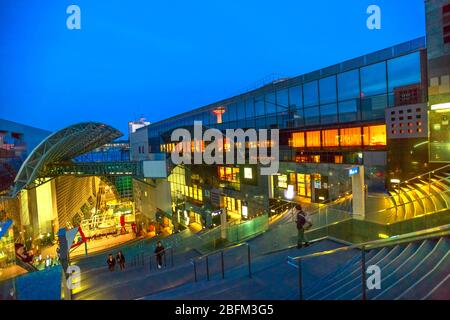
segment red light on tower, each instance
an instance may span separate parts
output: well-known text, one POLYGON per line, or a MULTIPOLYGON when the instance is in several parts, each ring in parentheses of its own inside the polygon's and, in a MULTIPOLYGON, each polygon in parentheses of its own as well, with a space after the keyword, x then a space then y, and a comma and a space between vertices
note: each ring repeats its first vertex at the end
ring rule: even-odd
POLYGON ((222 122, 222 113, 223 115, 226 111, 225 107, 221 106, 217 108, 212 111, 216 116, 217 118, 217 124, 221 124, 222 122))

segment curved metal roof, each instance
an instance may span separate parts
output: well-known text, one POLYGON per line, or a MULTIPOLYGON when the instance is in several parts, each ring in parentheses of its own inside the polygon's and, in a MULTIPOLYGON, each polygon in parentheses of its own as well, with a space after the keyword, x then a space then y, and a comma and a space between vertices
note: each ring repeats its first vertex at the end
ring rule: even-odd
POLYGON ((14 197, 21 190, 26 187, 32 186, 34 181, 39 177, 40 172, 44 169, 47 164, 69 161, 78 156, 99 147, 120 137, 124 134, 110 126, 101 123, 89 122, 85 122, 69 126, 54 133, 49 136, 38 145, 29 155, 22 165, 15 179, 12 191, 14 197))

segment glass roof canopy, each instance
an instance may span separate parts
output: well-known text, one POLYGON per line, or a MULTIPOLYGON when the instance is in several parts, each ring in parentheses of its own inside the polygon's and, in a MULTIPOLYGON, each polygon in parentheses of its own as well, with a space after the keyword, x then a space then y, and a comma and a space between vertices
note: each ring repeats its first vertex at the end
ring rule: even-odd
POLYGON ((35 180, 41 178, 40 173, 45 171, 45 167, 50 164, 70 161, 74 158, 90 151, 123 136, 123 133, 109 126, 102 123, 90 122, 85 122, 69 126, 54 133, 49 136, 38 145, 29 155, 22 165, 15 179, 12 191, 12 196, 16 196, 18 192, 24 188, 32 187, 36 185, 35 180))

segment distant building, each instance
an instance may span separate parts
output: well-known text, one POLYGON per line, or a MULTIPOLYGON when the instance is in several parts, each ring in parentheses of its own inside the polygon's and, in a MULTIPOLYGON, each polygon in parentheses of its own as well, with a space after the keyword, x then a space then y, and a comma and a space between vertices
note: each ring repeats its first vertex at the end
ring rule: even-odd
POLYGON ((143 127, 150 125, 150 122, 146 121, 145 122, 145 118, 142 118, 136 121, 132 121, 128 123, 129 131, 129 136, 137 130, 143 127))
POLYGON ((49 136, 51 132, 22 124, 2 119, 0 119, 0 194, 10 187, 21 165, 26 158, 35 147, 48 136, 49 136))
MULTIPOLYGON (((194 121, 201 121, 204 127, 221 130, 241 128, 280 129, 280 166, 278 175, 260 177, 258 165, 191 165, 173 166, 168 177, 172 201, 172 222, 188 225, 194 222, 204 224, 219 208, 227 208, 227 214, 249 218, 266 212, 281 200, 320 203, 331 201, 352 190, 348 170, 351 166, 364 166, 365 180, 368 192, 385 192, 392 189, 394 181, 404 181, 440 166, 450 160, 450 132, 449 128, 450 108, 449 56, 450 48, 450 4, 448 0, 426 0, 427 37, 422 37, 302 75, 264 85, 260 88, 183 113, 136 130, 130 137, 130 152, 132 160, 145 160, 152 153, 164 152, 169 157, 176 144, 170 141, 171 132, 178 128, 192 129, 194 121), (292 190, 296 197, 286 197, 286 190, 292 190)), ((199 146, 206 145, 205 141, 199 141, 199 146)))

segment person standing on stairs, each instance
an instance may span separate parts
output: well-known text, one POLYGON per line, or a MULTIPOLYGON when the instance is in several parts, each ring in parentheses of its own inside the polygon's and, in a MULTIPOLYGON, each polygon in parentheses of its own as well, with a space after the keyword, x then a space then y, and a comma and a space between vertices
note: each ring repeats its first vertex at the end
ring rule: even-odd
POLYGON ((310 228, 312 224, 308 215, 306 212, 304 212, 300 204, 295 205, 296 217, 296 224, 298 232, 297 244, 297 248, 302 248, 304 244, 305 247, 309 246, 309 244, 305 236, 305 231, 310 228))
POLYGON ((116 261, 112 254, 109 254, 107 261, 108 268, 110 272, 113 272, 115 268, 116 261))

